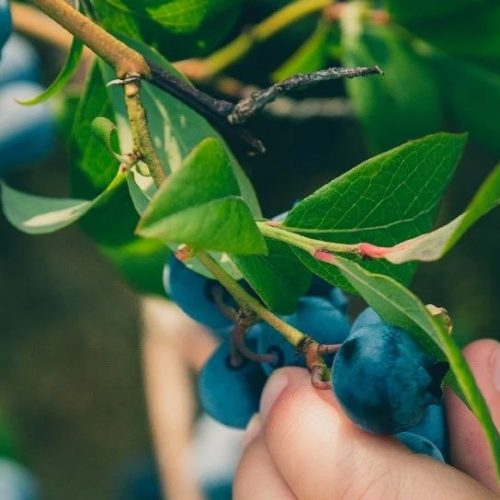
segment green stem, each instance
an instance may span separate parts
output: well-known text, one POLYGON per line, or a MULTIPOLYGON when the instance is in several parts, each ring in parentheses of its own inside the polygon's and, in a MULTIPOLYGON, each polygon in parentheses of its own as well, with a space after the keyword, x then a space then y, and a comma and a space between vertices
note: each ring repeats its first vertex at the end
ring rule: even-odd
MULTIPOLYGON (((198 252, 196 257, 228 291, 242 307, 252 311, 282 334, 292 345, 297 346, 304 344, 308 337, 298 330, 285 322, 275 315, 249 294, 206 252, 198 252)), ((149 168, 156 185, 160 187, 166 178, 162 165, 154 149, 149 131, 145 109, 140 98, 140 80, 125 84, 125 100, 135 146, 149 168)))
POLYGON ((250 51, 254 45, 264 41, 291 24, 310 14, 319 11, 333 3, 333 0, 298 0, 277 11, 257 25, 245 31, 234 40, 227 45, 203 60, 203 77, 210 77, 219 73, 237 61, 250 51))
POLYGON ((140 94, 141 82, 138 80, 124 85, 125 102, 135 148, 140 154, 144 162, 148 167, 150 173, 157 187, 159 187, 167 178, 161 162, 154 148, 149 130, 146 111, 142 103, 140 94))
POLYGON ((143 56, 120 41, 82 14, 62 0, 31 0, 35 5, 69 32, 82 41, 89 48, 112 66, 115 70, 118 78, 123 78, 128 74, 136 73, 146 78, 151 76, 150 67, 143 56))
POLYGON ((319 250, 342 253, 359 253, 359 244, 345 244, 330 242, 309 238, 276 226, 271 225, 266 222, 257 222, 257 225, 260 231, 264 236, 281 241, 302 249, 311 254, 313 254, 319 250))
POLYGON ((282 334, 288 342, 297 347, 304 343, 307 338, 304 334, 279 318, 266 308, 260 302, 245 291, 207 252, 198 252, 196 257, 203 265, 226 289, 235 299, 241 307, 248 309, 256 313, 261 319, 265 321, 282 334))

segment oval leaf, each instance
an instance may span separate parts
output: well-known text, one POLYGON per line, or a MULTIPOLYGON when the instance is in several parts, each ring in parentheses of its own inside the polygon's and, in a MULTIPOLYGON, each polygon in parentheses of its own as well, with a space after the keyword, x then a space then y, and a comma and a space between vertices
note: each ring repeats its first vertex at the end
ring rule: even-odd
POLYGON ((186 159, 181 169, 171 175, 159 189, 141 218, 136 232, 145 237, 159 238, 167 243, 185 243, 195 248, 241 254, 265 253, 266 245, 254 221, 250 211, 240 196, 240 190, 228 156, 222 143, 215 138, 207 138, 198 145, 186 159))
POLYGON ((54 232, 67 226, 81 218, 92 208, 102 201, 121 184, 127 174, 120 171, 107 189, 92 201, 76 199, 61 199, 36 196, 21 192, 9 187, 5 183, 1 183, 2 205, 5 216, 10 223, 23 232, 33 234, 42 234, 54 232))

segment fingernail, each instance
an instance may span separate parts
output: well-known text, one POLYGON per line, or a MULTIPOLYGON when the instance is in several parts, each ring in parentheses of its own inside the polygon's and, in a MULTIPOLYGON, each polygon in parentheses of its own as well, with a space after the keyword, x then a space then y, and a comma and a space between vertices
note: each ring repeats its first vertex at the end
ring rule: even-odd
POLYGON ((257 412, 251 419, 246 429, 243 441, 243 448, 247 447, 248 444, 253 441, 255 437, 259 434, 262 428, 261 418, 257 412))
POLYGON ((265 421, 271 409, 275 402, 286 387, 288 383, 288 377, 285 372, 278 371, 271 376, 265 387, 261 398, 260 407, 260 413, 262 421, 265 421))
POLYGON ((493 353, 493 382, 494 386, 499 393, 500 391, 500 343, 497 343, 496 347, 493 353))

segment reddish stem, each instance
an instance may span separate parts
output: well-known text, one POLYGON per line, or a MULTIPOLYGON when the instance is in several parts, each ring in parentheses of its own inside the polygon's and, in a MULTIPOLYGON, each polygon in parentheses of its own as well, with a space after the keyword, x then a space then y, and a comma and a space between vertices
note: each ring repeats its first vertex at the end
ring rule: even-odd
POLYGON ((368 243, 360 243, 358 246, 358 251, 360 255, 364 258, 375 259, 383 258, 388 253, 391 251, 392 247, 384 247, 378 246, 368 243))
POLYGON ((244 325, 236 324, 232 332, 232 337, 233 343, 238 352, 243 356, 248 359, 255 362, 260 362, 275 363, 276 359, 275 355, 271 353, 269 354, 260 354, 255 352, 248 348, 245 342, 245 336, 247 329, 244 325))
POLYGON ((343 344, 319 344, 317 350, 319 355, 324 355, 333 354, 337 352, 343 344))
POLYGON ((317 389, 323 390, 331 388, 331 383, 329 379, 329 371, 319 351, 320 345, 311 339, 310 339, 301 347, 305 357, 306 364, 311 374, 311 384, 317 389))

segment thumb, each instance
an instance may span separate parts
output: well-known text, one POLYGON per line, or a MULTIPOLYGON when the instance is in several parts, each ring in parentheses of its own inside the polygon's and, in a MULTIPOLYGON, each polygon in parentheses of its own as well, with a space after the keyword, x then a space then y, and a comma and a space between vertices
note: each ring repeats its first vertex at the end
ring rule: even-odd
POLYGON ((317 391, 312 388, 308 371, 298 368, 285 368, 275 372, 266 385, 261 402, 261 415, 264 427, 264 438, 268 452, 278 471, 297 497, 306 500, 398 497, 408 499, 437 499, 450 498, 466 500, 495 498, 492 494, 472 479, 455 469, 425 456, 412 453, 393 438, 370 435, 355 427, 342 413, 335 401, 331 391, 317 391))

